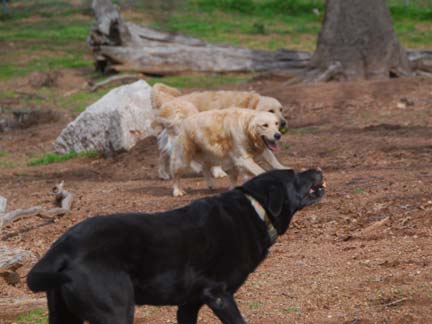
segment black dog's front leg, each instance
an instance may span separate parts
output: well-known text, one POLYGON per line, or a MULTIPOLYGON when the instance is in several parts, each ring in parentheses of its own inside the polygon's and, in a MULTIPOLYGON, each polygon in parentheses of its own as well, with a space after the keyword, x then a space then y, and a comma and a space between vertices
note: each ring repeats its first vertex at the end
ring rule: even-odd
POLYGON ((246 324, 238 308, 234 299, 233 295, 226 292, 221 293, 208 293, 206 297, 206 304, 210 307, 217 317, 221 320, 223 324, 246 324))
POLYGON ((202 304, 188 304, 184 305, 180 305, 178 308, 177 313, 177 318, 178 324, 196 324, 197 322, 198 315, 199 311, 202 306, 202 304))

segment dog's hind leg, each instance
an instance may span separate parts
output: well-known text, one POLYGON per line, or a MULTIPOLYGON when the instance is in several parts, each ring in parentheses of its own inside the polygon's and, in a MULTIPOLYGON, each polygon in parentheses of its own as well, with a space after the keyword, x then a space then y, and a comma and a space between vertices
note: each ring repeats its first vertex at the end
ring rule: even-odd
POLYGON ((104 264, 96 258, 83 263, 79 268, 69 269, 68 274, 71 279, 71 281, 61 287, 62 295, 66 303, 73 313, 91 324, 133 324, 135 302, 133 286, 129 275, 117 267, 117 264, 104 264))
POLYGON ((199 311, 202 306, 202 304, 188 304, 184 305, 180 305, 178 308, 177 313, 177 318, 178 324, 195 324, 197 323, 198 315, 199 311))
POLYGON ((57 290, 52 290, 47 292, 48 307, 49 313, 49 324, 82 324, 84 321, 78 318, 77 315, 73 314, 69 308, 67 307, 59 289, 55 289, 57 290))
POLYGON ((210 190, 213 190, 214 188, 214 179, 211 172, 211 166, 206 163, 204 163, 202 169, 204 178, 205 178, 207 185, 210 190))
POLYGON ((246 324, 239 310, 232 294, 226 293, 208 293, 206 297, 206 304, 210 307, 217 317, 221 320, 223 324, 246 324))
POLYGON ((239 173, 237 168, 235 167, 234 167, 227 171, 229 177, 230 183, 229 189, 231 190, 235 188, 237 186, 238 178, 239 173))
POLYGON ((158 169, 159 178, 163 180, 169 180, 171 177, 169 173, 169 169, 170 157, 166 152, 162 152, 160 153, 159 164, 159 171, 158 169))
POLYGON ((221 166, 213 166, 211 169, 211 171, 213 178, 223 178, 227 176, 226 172, 223 170, 221 166))
POLYGON ((165 128, 158 136, 158 145, 160 153, 159 162, 159 168, 158 172, 159 174, 159 178, 165 180, 169 180, 170 178, 169 170, 170 156, 172 149, 172 140, 169 136, 168 132, 165 128))
POLYGON ((185 191, 181 189, 180 181, 182 176, 186 170, 190 165, 191 161, 185 153, 185 150, 181 138, 177 137, 172 150, 170 158, 170 170, 171 176, 173 180, 173 196, 177 197, 185 195, 185 191))

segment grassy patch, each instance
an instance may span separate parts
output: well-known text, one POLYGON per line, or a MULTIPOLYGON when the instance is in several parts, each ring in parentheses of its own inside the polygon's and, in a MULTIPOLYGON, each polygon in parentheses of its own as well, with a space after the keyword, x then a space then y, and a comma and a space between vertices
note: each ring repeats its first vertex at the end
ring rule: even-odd
MULTIPOLYGON (((259 49, 274 50, 278 48, 286 48, 313 51, 323 18, 324 10, 324 0, 317 1, 307 0, 196 0, 174 1, 135 1, 117 0, 123 9, 132 8, 122 12, 124 19, 202 38, 211 42, 225 43, 259 49), (319 14, 313 12, 318 8, 319 14)), ((34 71, 42 71, 69 68, 73 69, 93 67, 93 58, 86 43, 90 27, 93 22, 90 0, 73 1, 51 0, 8 1, 9 13, 7 17, 0 16, 0 48, 0 80, 25 76, 34 71)), ((411 1, 408 7, 403 6, 403 0, 389 0, 395 30, 403 45, 412 48, 432 48, 432 0, 411 1)), ((221 85, 224 81, 231 83, 237 81, 210 76, 193 79, 189 76, 181 79, 173 77, 171 85, 188 87, 221 85)))
POLYGON ((290 150, 292 147, 292 145, 287 143, 285 143, 284 142, 283 147, 285 150, 290 150))
POLYGON ((318 132, 320 129, 320 127, 318 126, 307 126, 309 127, 296 128, 290 129, 291 132, 302 135, 311 134, 318 132))
POLYGON ((7 156, 7 152, 5 151, 0 150, 0 157, 4 157, 7 156))
POLYGON ((253 76, 252 74, 247 74, 242 76, 238 76, 220 75, 215 74, 213 75, 202 75, 180 76, 171 76, 160 78, 151 78, 145 81, 152 85, 157 82, 161 82, 173 87, 183 88, 204 87, 213 87, 220 86, 226 84, 233 84, 238 83, 245 82, 253 76))
POLYGON ((284 312, 291 313, 300 313, 300 308, 297 306, 287 306, 289 307, 284 307, 283 310, 284 312))
POLYGON ((261 307, 262 304, 260 302, 254 301, 250 303, 249 306, 250 309, 255 310, 261 307))
POLYGON ((5 168, 15 168, 16 166, 16 164, 14 162, 6 160, 0 160, 0 167, 5 168))
POLYGON ((364 189, 360 187, 358 187, 354 189, 353 192, 353 193, 358 194, 360 194, 364 192, 364 189))
POLYGON ((55 153, 46 153, 42 156, 38 158, 32 159, 27 163, 28 166, 32 166, 45 165, 53 163, 58 163, 66 161, 72 159, 81 157, 94 158, 99 156, 99 153, 95 151, 89 151, 77 153, 77 152, 72 151, 62 155, 55 153))
POLYGON ((46 310, 42 309, 36 309, 32 311, 24 314, 19 315, 16 319, 16 324, 46 324, 48 323, 47 314, 46 310))

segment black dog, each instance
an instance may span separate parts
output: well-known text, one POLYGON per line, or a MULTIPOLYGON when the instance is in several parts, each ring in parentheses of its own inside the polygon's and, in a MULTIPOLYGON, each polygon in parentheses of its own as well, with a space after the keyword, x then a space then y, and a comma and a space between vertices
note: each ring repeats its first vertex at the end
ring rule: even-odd
POLYGON ((223 323, 245 323, 232 296, 266 256, 276 237, 286 231, 295 212, 318 201, 324 194, 323 176, 320 170, 310 170, 300 173, 289 170, 274 170, 255 177, 240 187, 213 197, 199 199, 184 207, 171 211, 153 214, 122 214, 94 217, 77 224, 56 241, 47 253, 34 267, 28 275, 28 286, 33 292, 47 291, 50 324, 81 324, 85 320, 93 324, 133 324, 134 305, 178 305, 177 319, 180 324, 196 324, 199 310, 204 304, 208 305, 223 323))

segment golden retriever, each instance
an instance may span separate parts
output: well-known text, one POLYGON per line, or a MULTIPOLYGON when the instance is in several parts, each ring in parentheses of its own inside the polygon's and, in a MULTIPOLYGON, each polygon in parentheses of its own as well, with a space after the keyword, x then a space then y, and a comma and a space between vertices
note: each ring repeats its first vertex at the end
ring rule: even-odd
POLYGON ((170 169, 171 175, 174 180, 173 196, 181 196, 185 194, 180 185, 180 180, 185 171, 198 165, 202 166, 203 174, 210 189, 214 186, 210 168, 215 165, 222 165, 229 175, 231 187, 235 186, 240 172, 255 176, 265 171, 252 159, 260 154, 273 169, 285 169, 283 165, 279 163, 271 151, 277 150, 277 141, 281 139, 280 126, 280 120, 276 115, 271 113, 238 108, 229 108, 222 110, 213 110, 194 114, 184 119, 177 135, 174 140, 171 154, 170 169))
MULTIPOLYGON (((212 91, 196 92, 182 96, 179 90, 160 83, 153 85, 152 98, 154 107, 159 111, 159 121, 164 130, 158 137, 158 143, 160 152, 159 177, 166 180, 170 178, 168 170, 169 160, 173 139, 177 134, 182 120, 186 117, 199 111, 224 109, 232 107, 253 109, 259 111, 265 111, 273 113, 279 117, 280 121, 280 128, 282 132, 286 129, 286 121, 282 114, 282 105, 274 98, 262 96, 254 92, 240 91, 212 91)), ((218 178, 226 176, 225 172, 219 166, 214 166, 211 170, 213 177, 218 178)))

